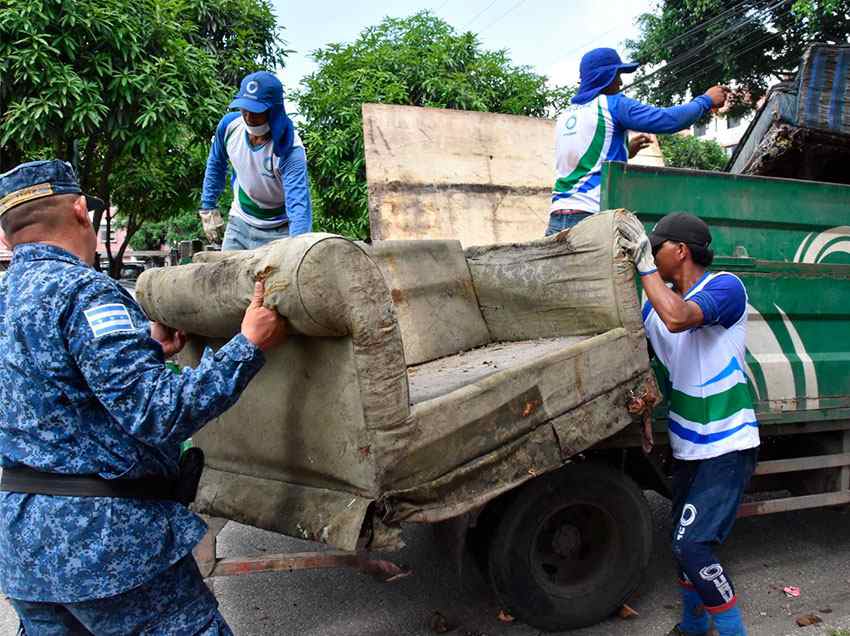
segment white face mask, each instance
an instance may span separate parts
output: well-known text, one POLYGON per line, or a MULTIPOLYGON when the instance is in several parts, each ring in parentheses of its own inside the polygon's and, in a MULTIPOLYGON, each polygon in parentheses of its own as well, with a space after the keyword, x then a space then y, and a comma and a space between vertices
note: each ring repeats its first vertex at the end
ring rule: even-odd
POLYGON ((263 124, 258 126, 252 126, 247 124, 247 121, 245 124, 247 130, 251 135, 259 137, 264 135, 270 131, 270 127, 268 123, 263 124))

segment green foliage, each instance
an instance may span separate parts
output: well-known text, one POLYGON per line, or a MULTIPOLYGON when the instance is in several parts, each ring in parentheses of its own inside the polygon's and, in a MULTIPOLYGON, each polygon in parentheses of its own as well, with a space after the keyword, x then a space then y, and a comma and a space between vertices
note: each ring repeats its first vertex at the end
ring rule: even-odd
MULTIPOLYGON (((38 154, 75 161, 83 187, 118 208, 130 239, 146 220, 156 220, 196 205, 190 188, 200 184, 206 149, 214 126, 223 113, 238 77, 263 65, 279 63, 284 54, 269 4, 264 0, 4 0, 0 18, 0 171, 38 154)), ((109 259, 112 272, 118 271, 126 243, 109 259)), ((95 215, 96 229, 102 217, 95 215)))
POLYGON ((670 167, 720 171, 725 167, 728 159, 722 146, 711 140, 701 140, 695 137, 676 134, 672 135, 659 135, 658 138, 665 164, 670 167))
POLYGON ((300 131, 308 150, 315 216, 314 227, 358 238, 367 238, 369 230, 361 106, 370 102, 543 116, 563 106, 571 93, 566 89, 550 90, 546 85, 546 78, 526 67, 512 65, 506 51, 483 51, 476 35, 470 32, 458 33, 448 24, 425 10, 405 19, 387 18, 378 25, 365 29, 352 44, 335 43, 313 52, 319 69, 304 79, 297 98, 303 120, 300 131))
POLYGON ((205 240, 201 223, 199 217, 194 209, 186 209, 170 216, 164 220, 146 223, 133 237, 130 241, 130 246, 135 250, 158 250, 162 244, 175 245, 180 241, 195 239, 205 240))
POLYGON ((700 94, 711 85, 732 83, 736 89, 733 115, 752 108, 778 76, 794 71, 807 45, 812 42, 845 43, 850 39, 850 4, 841 0, 789 0, 782 2, 765 0, 661 0, 654 12, 639 17, 640 37, 628 43, 634 57, 647 66, 635 76, 636 82, 653 71, 652 66, 670 63, 669 67, 656 73, 636 90, 639 96, 661 104, 673 103, 687 96, 700 94))

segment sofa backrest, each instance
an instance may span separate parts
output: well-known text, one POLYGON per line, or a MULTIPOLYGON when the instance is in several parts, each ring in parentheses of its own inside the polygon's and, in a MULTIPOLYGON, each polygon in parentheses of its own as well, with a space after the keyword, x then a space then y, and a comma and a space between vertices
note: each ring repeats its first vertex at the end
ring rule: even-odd
POLYGON ((448 240, 412 240, 408 241, 377 241, 365 248, 381 269, 394 303, 401 331, 406 365, 411 366, 490 343, 490 335, 478 304, 469 270, 460 242, 448 240))
POLYGON ((492 339, 496 341, 512 341, 561 336, 596 335, 617 327, 636 332, 643 328, 634 278, 634 267, 624 251, 624 238, 619 230, 623 223, 640 223, 629 211, 619 210, 595 215, 583 221, 567 232, 529 243, 486 246, 467 248, 466 255, 479 304, 492 339))

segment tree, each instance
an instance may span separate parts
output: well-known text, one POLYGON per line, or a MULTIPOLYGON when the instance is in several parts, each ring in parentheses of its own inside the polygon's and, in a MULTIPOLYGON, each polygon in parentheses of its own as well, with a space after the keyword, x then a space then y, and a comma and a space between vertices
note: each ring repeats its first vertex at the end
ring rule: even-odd
POLYGON ((735 86, 733 115, 752 108, 776 79, 795 70, 806 47, 810 42, 846 43, 850 37, 850 4, 842 0, 673 0, 661 0, 655 12, 639 17, 640 37, 628 43, 634 58, 647 66, 635 76, 637 94, 658 103, 672 103, 690 95, 701 94, 709 85, 731 83, 735 86))
POLYGON ((483 51, 475 33, 458 33, 447 23, 424 11, 404 19, 387 18, 378 25, 365 29, 352 44, 328 44, 313 54, 320 68, 302 81, 303 88, 296 95, 303 123, 299 128, 308 151, 317 228, 360 238, 368 236, 369 229, 361 107, 363 103, 372 102, 543 116, 565 101, 566 89, 548 90, 545 78, 526 67, 512 65, 506 51, 483 51))
MULTIPOLYGON (((117 275, 127 243, 146 220, 159 218, 166 211, 189 205, 188 188, 197 181, 203 162, 202 146, 207 146, 214 127, 233 92, 230 80, 267 64, 278 64, 284 54, 269 4, 264 0, 5 0, 0 16, 0 171, 38 154, 61 158, 75 162, 83 188, 117 207, 127 228, 127 238, 114 255, 108 245, 111 274, 117 275), (258 27, 249 34, 246 19, 258 19, 258 27)), ((104 217, 97 213, 92 220, 96 230, 104 217)), ((109 230, 111 215, 104 215, 109 230)))
POLYGON ((659 135, 658 137, 663 157, 667 166, 672 167, 719 171, 724 169, 728 159, 724 150, 717 142, 710 140, 701 140, 695 137, 676 134, 672 135, 659 135))

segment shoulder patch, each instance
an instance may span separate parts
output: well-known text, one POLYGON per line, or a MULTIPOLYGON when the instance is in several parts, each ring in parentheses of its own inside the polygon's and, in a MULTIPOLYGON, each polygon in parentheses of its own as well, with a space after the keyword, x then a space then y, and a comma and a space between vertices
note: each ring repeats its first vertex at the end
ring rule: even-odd
POLYGON ((123 331, 131 331, 135 329, 128 310, 124 305, 117 303, 111 303, 94 307, 83 312, 95 338, 97 338, 112 333, 123 331))

